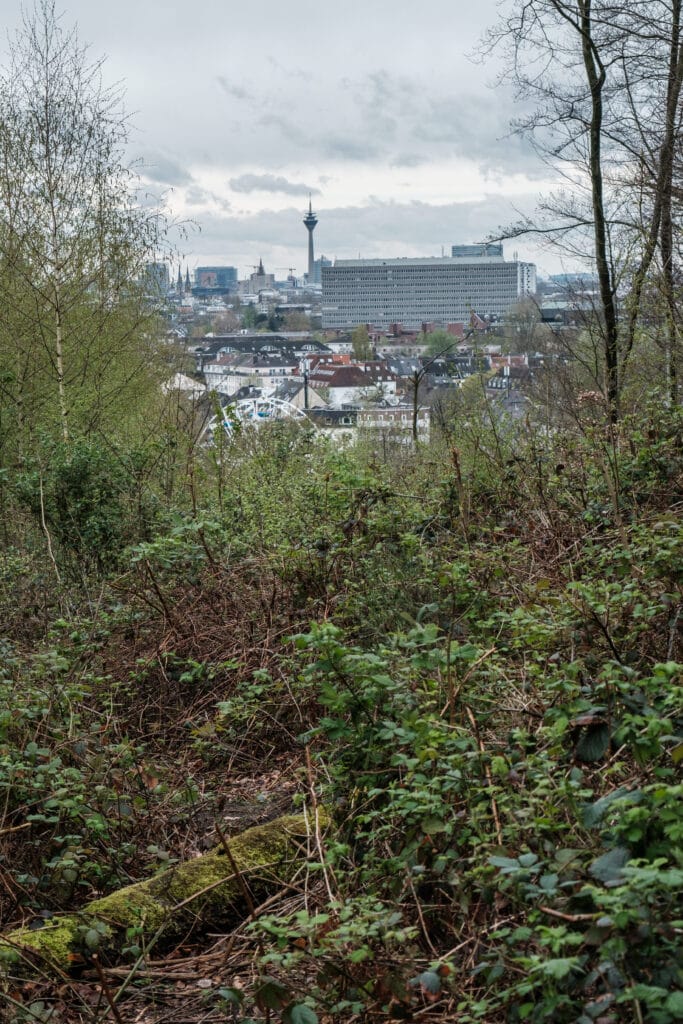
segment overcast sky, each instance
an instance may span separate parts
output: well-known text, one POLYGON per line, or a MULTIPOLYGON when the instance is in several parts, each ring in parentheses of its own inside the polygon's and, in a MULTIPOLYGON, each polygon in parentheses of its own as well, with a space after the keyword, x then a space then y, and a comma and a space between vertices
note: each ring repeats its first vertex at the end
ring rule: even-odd
MULTIPOLYGON (((540 193, 549 191, 548 173, 525 143, 507 133, 515 102, 508 89, 495 85, 496 63, 478 64, 469 59, 483 30, 496 20, 497 0, 343 0, 339 2, 266 0, 163 0, 62 0, 65 27, 76 23, 81 41, 90 44, 92 56, 106 56, 105 79, 123 82, 132 125, 130 157, 138 159, 150 188, 166 195, 175 215, 188 221, 188 235, 180 244, 190 269, 203 264, 233 264, 243 276, 262 257, 267 270, 283 278, 289 265, 302 274, 307 262, 307 236, 302 221, 310 192, 319 223, 314 235, 316 252, 332 258, 439 255, 454 243, 478 241, 533 208, 540 193)), ((558 269, 555 261, 529 244, 509 242, 505 254, 535 259, 541 271, 558 269)), ((21 0, 0 0, 0 11, 9 33, 20 24, 21 0)))

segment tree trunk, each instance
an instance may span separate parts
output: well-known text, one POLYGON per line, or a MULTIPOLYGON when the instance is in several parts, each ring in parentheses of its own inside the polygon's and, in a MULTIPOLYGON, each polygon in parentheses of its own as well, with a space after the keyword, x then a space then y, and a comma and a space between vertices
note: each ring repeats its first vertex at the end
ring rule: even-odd
POLYGON ((610 423, 619 419, 620 390, 618 356, 618 329, 615 296, 609 258, 609 250, 604 198, 601 146, 602 141, 603 102, 602 97, 606 74, 594 44, 592 33, 592 0, 579 0, 580 25, 583 61, 591 96, 591 114, 589 134, 589 165, 594 225, 595 254, 601 306, 603 314, 603 347, 605 363, 605 379, 610 423))
POLYGON ((65 443, 69 443, 69 434, 68 411, 66 397, 63 351, 63 338, 61 312, 57 302, 55 310, 55 365, 57 377, 59 412, 63 439, 65 443))

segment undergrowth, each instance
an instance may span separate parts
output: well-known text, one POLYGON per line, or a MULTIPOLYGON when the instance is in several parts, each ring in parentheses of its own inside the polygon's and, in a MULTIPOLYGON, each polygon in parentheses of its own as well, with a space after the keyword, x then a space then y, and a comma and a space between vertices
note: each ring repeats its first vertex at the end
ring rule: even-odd
MULTIPOLYGON (((199 454, 183 498, 169 505, 141 455, 117 456, 117 472, 107 477, 107 456, 90 444, 54 458, 44 480, 27 468, 3 480, 3 501, 16 520, 0 551, 0 609, 3 619, 0 732, 0 898, 4 931, 17 922, 39 927, 54 914, 195 854, 225 834, 304 801, 311 815, 325 803, 335 824, 318 843, 300 887, 252 914, 241 934, 250 962, 249 983, 236 985, 226 966, 201 997, 208 1019, 315 1021, 423 1019, 671 1024, 683 1014, 681 863, 683 484, 680 416, 652 412, 609 431, 594 422, 558 435, 496 419, 461 423, 456 447, 334 451, 312 435, 279 428, 236 438, 228 451, 199 454)), ((44 981, 41 1012, 69 1017, 65 1002, 44 981)), ((14 983, 11 1007, 16 1021, 31 1002, 14 983)), ((130 992, 116 1000, 124 1015, 130 992)))

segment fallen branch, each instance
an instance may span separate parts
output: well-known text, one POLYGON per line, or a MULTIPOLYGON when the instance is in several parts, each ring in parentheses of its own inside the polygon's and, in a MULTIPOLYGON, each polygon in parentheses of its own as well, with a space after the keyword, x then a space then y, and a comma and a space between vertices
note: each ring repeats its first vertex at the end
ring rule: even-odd
POLYGON ((295 873, 301 858, 300 839, 308 836, 307 817, 302 814, 284 816, 231 837, 229 861, 223 845, 202 856, 175 866, 152 878, 126 887, 91 902, 77 914, 56 916, 38 930, 22 928, 0 938, 0 961, 30 969, 37 957, 42 965, 62 973, 88 956, 87 932, 103 922, 110 929, 93 952, 115 955, 126 940, 126 931, 133 928, 137 943, 147 949, 151 939, 156 942, 160 936, 169 937, 198 922, 204 924, 241 915, 240 904, 244 902, 245 876, 249 877, 252 891, 260 897, 287 882, 295 873))

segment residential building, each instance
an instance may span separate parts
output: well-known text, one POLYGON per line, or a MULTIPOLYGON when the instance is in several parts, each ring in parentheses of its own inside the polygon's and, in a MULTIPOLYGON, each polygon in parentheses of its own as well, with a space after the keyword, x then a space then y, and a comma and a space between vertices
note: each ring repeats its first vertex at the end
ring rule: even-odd
POLYGON ((241 388, 247 385, 264 389, 273 388, 286 377, 292 377, 299 373, 299 360, 294 356, 285 357, 268 353, 257 354, 235 352, 228 354, 221 354, 214 362, 206 364, 203 369, 207 389, 229 396, 233 395, 241 388))
POLYGON ((219 355, 237 353, 261 355, 268 354, 280 356, 284 358, 295 357, 297 362, 309 354, 328 352, 327 346, 311 336, 311 332, 269 332, 251 333, 245 330, 238 333, 219 335, 206 335, 194 349, 197 371, 201 373, 208 364, 215 363, 219 355))
POLYGON ((424 322, 435 321, 447 324, 469 322, 472 310, 487 318, 502 316, 523 297, 534 292, 536 287, 536 269, 534 264, 504 260, 502 256, 487 256, 475 258, 441 257, 356 260, 337 260, 332 267, 322 267, 322 315, 324 328, 351 328, 359 324, 370 324, 386 328, 395 323, 401 323, 410 329, 419 329, 424 322))
POLYGON ((377 363, 342 365, 331 363, 321 363, 308 374, 308 381, 311 386, 327 395, 329 405, 333 408, 340 408, 346 405, 356 405, 362 402, 391 399, 396 393, 396 376, 388 370, 384 364, 377 363))
POLYGON ((356 441, 358 411, 353 409, 336 409, 328 408, 313 408, 309 410, 308 417, 317 428, 328 436, 337 447, 341 448, 356 441))
MULTIPOLYGON (((413 440, 413 407, 405 405, 391 408, 375 408, 359 410, 357 416, 357 424, 359 432, 366 432, 373 437, 379 437, 386 442, 405 444, 411 444, 413 440)), ((426 442, 429 440, 431 415, 429 407, 420 404, 417 411, 416 427, 419 440, 426 442)))

